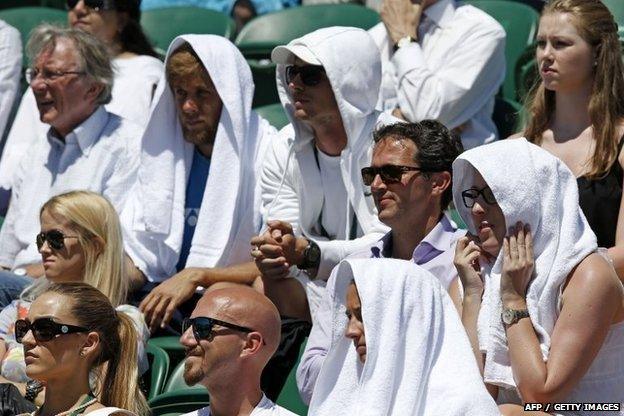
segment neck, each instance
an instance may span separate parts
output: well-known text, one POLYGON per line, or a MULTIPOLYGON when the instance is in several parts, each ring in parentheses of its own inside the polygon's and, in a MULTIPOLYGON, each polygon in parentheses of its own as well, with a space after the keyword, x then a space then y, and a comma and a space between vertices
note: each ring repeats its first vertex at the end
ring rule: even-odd
POLYGON ((90 391, 88 375, 88 371, 85 371, 78 381, 75 377, 63 377, 48 383, 46 387, 44 403, 40 409, 38 415, 41 416, 50 416, 65 412, 79 405, 90 391))
POLYGON ((204 143, 206 144, 202 144, 196 145, 198 151, 205 157, 209 159, 211 157, 213 149, 213 144, 211 143, 204 143))
POLYGON ((415 249, 439 222, 441 217, 441 211, 438 209, 433 211, 428 215, 419 216, 411 225, 401 224, 392 228, 392 258, 411 260, 415 249))
POLYGON ((587 86, 589 87, 571 92, 557 92, 555 96, 556 103, 554 117, 551 126, 555 139, 560 138, 574 138, 591 125, 591 121, 588 110, 591 97, 591 85, 587 86))
POLYGON ((78 121, 78 119, 72 122, 65 125, 59 125, 57 126, 51 125, 55 132, 58 137, 64 142, 66 136, 87 120, 99 107, 95 102, 92 107, 89 111, 82 115, 78 121))
POLYGON ((331 156, 339 156, 348 143, 347 135, 341 118, 337 117, 322 123, 311 125, 314 132, 316 147, 324 153, 331 156))
POLYGON ((233 383, 226 383, 222 382, 217 386, 212 386, 208 389, 210 397, 210 410, 212 416, 245 416, 250 415, 262 398, 262 394, 259 377, 251 383, 249 378, 245 378, 236 381, 236 388, 232 389, 233 383))

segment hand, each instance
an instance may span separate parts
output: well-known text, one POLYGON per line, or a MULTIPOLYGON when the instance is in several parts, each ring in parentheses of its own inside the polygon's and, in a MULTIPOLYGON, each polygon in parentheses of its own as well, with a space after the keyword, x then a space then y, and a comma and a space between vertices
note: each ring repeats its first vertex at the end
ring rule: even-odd
POLYGON ((154 288, 139 305, 139 309, 144 313, 146 322, 152 333, 159 327, 163 328, 168 324, 177 308, 183 303, 192 297, 198 287, 205 280, 206 270, 201 268, 186 268, 175 275, 164 281, 154 288))
POLYGON ((525 299, 528 285, 531 280, 534 266, 534 257, 532 237, 529 225, 518 222, 515 227, 510 227, 508 236, 503 240, 503 258, 501 282, 501 295, 504 304, 508 302, 525 299))
POLYGON ((381 9, 380 14, 389 36, 393 43, 395 44, 401 39, 407 36, 417 39, 417 28, 420 22, 423 8, 421 4, 414 4, 409 0, 384 0, 381 9))
POLYGON ((397 107, 392 111, 392 115, 397 118, 408 121, 407 120, 407 119, 404 115, 399 107, 397 107))
POLYGON ((251 244, 257 246, 251 253, 255 260, 258 268, 264 277, 276 279, 288 277, 289 268, 293 265, 300 265, 303 261, 303 252, 308 244, 308 240, 302 237, 295 237, 293 231, 292 227, 289 223, 281 221, 271 221, 268 223, 269 229, 263 235, 252 239, 251 244))
POLYGON ((454 258, 454 264, 457 270, 462 283, 463 289, 465 295, 475 295, 481 297, 484 289, 484 285, 481 274, 479 262, 479 258, 481 255, 481 249, 470 236, 464 236, 458 240, 454 258))

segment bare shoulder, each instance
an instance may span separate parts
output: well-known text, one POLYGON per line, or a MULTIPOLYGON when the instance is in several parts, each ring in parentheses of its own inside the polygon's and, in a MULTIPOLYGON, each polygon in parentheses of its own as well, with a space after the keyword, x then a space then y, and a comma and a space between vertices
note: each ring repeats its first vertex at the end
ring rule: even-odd
POLYGON ((564 291, 564 295, 571 291, 588 295, 593 294, 598 296, 621 301, 624 294, 624 290, 620 281, 612 266, 608 263, 606 259, 599 254, 593 253, 586 257, 572 272, 567 285, 564 291))

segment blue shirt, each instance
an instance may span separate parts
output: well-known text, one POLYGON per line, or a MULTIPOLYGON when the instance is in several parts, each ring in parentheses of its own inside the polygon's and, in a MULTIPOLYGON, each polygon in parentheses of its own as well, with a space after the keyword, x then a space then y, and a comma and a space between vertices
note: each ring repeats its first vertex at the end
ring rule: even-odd
MULTIPOLYGON (((197 7, 211 9, 231 16, 235 0, 143 0, 141 3, 141 10, 147 10, 171 7, 197 7)), ((301 0, 250 0, 259 16, 260 15, 281 10, 287 7, 299 6, 301 0)))
POLYGON ((210 168, 210 159, 205 157, 195 148, 190 174, 187 183, 185 202, 185 221, 182 246, 178 262, 176 268, 178 272, 184 268, 190 251, 191 245, 200 211, 207 180, 210 168))

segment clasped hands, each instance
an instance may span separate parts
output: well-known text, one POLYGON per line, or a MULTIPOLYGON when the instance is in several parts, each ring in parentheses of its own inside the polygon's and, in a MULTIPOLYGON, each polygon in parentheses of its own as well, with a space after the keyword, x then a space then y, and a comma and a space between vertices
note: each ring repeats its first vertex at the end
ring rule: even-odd
POLYGON ((267 231, 261 235, 252 238, 251 243, 252 247, 251 254, 259 270, 264 278, 276 279, 280 279, 288 277, 290 267, 301 264, 304 259, 303 253, 308 244, 308 240, 303 237, 295 237, 291 223, 280 221, 269 221, 267 231))

